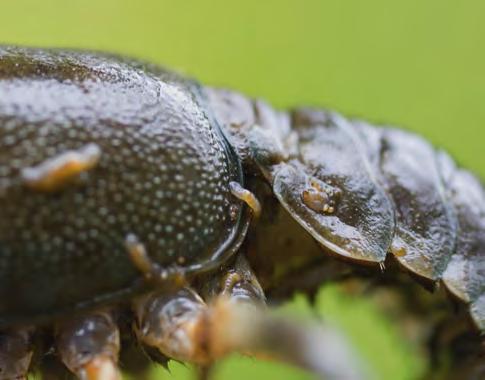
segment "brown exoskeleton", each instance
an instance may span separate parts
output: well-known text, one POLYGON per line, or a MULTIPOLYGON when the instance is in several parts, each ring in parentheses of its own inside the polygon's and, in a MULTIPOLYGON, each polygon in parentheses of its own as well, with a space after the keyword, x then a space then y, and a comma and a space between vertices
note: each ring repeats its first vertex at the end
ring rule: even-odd
MULTIPOLYGON (((23 379, 41 354, 54 351, 64 366, 81 379, 119 379, 118 358, 120 348, 141 347, 155 360, 163 362, 171 358, 205 367, 232 351, 271 354, 329 378, 366 378, 349 348, 336 333, 322 328, 307 328, 270 316, 265 310, 265 293, 271 298, 281 297, 294 290, 310 290, 322 283, 352 274, 354 266, 366 268, 362 273, 395 274, 400 267, 431 287, 441 284, 468 309, 468 315, 480 332, 485 330, 484 256, 485 242, 485 194, 479 181, 467 171, 457 168, 451 158, 415 135, 400 130, 379 128, 325 111, 301 109, 282 112, 233 92, 205 87, 152 64, 96 53, 4 47, 0 49, 0 306, 0 379, 23 379)), ((59 376, 64 369, 58 364, 39 362, 45 375, 59 376)), ((142 371, 127 361, 124 371, 142 371)))

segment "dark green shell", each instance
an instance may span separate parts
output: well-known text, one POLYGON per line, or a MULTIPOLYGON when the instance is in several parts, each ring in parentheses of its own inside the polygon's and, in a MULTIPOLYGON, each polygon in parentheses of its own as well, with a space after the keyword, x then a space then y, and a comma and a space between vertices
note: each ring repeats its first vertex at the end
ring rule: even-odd
MULTIPOLYGON (((357 120, 347 119, 334 112, 312 109, 296 109, 290 112, 278 112, 261 102, 244 100, 240 95, 225 90, 208 90, 211 107, 229 132, 245 167, 257 167, 265 177, 282 206, 327 252, 354 263, 379 266, 383 272, 387 262, 396 261, 416 278, 433 288, 442 282, 451 293, 468 306, 472 318, 479 329, 485 333, 485 190, 477 178, 465 170, 457 168, 452 159, 415 134, 398 129, 377 127, 357 120)), ((305 253, 299 251, 300 260, 305 253)))
POLYGON ((207 108, 196 84, 160 68, 107 55, 78 52, 0 47, 0 324, 8 324, 22 319, 62 312, 118 298, 139 288, 141 275, 130 261, 125 245, 126 236, 134 233, 145 246, 149 256, 163 267, 178 265, 188 273, 197 273, 214 267, 232 253, 244 234, 246 223, 241 203, 230 194, 229 181, 243 181, 240 164, 207 108), (54 192, 36 191, 26 186, 21 175, 23 169, 37 165, 66 151, 79 149, 93 142, 101 149, 100 163, 82 176, 79 181, 54 192))
MULTIPOLYGON (((104 54, 0 47, 0 325, 56 314, 122 298, 142 288, 141 275, 130 260, 125 244, 127 236, 135 235, 155 262, 165 268, 177 265, 188 275, 216 268, 236 250, 244 237, 248 221, 240 203, 230 194, 230 181, 242 182, 242 169, 252 177, 262 175, 283 207, 326 251, 354 262, 379 265, 384 271, 385 261, 393 258, 414 276, 433 284, 443 282, 449 291, 469 306, 471 316, 479 328, 485 332, 485 194, 482 184, 472 174, 457 168, 451 159, 414 134, 391 128, 379 128, 326 111, 303 109, 280 113, 264 103, 229 91, 199 87, 193 82, 153 65, 104 54), (56 192, 43 192, 27 187, 22 172, 66 152, 81 149, 94 142, 101 152, 99 164, 56 192), (230 146, 218 124, 230 137, 230 146)), ((304 251, 297 260, 306 261, 304 251)))

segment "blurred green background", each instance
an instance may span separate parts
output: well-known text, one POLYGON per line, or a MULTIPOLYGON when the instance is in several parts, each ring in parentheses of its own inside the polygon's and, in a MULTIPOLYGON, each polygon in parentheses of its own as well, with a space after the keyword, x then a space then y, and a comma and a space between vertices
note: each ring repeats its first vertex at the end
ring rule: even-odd
MULTIPOLYGON (((113 51, 139 57, 170 66, 210 84, 230 87, 266 99, 279 107, 305 104, 332 108, 347 114, 382 123, 390 123, 417 131, 439 146, 448 149, 461 164, 485 176, 483 145, 485 134, 485 2, 478 0, 405 0, 397 1, 375 0, 247 0, 243 1, 149 0, 2 0, 0 4, 0 43, 83 48, 113 51)), ((317 301, 317 313, 343 327, 382 379, 415 379, 424 371, 425 359, 402 339, 397 329, 364 300, 347 297, 336 286, 322 288, 317 301)), ((261 362, 247 358, 234 357, 221 364, 216 374, 216 379, 311 379, 308 375, 283 365, 261 362)), ((172 374, 157 370, 157 378, 187 379, 192 377, 191 370, 180 365, 172 365, 172 374)), ((298 297, 287 308, 291 312, 311 315, 311 311, 303 297, 298 297)))

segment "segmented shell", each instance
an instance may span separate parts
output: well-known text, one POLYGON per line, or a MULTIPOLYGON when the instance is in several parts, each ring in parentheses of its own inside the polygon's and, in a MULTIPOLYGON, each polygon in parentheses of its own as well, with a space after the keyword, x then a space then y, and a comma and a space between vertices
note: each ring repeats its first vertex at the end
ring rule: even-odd
MULTIPOLYGON (((416 277, 435 285, 442 281, 449 290, 462 301, 469 304, 471 316, 480 330, 485 330, 485 196, 482 184, 469 172, 457 168, 452 159, 415 134, 398 129, 377 127, 358 120, 348 120, 338 114, 315 109, 296 109, 289 114, 273 111, 272 124, 258 116, 262 113, 247 100, 244 115, 238 123, 233 123, 235 115, 241 116, 240 99, 235 93, 209 89, 209 98, 218 118, 230 134, 237 148, 243 152, 246 167, 256 164, 272 187, 275 195, 297 222, 303 227, 328 251, 347 260, 382 266, 389 253, 400 265, 416 277), (274 120, 279 120, 280 124, 276 126, 274 120)), ((270 109, 267 105, 264 109, 267 115, 270 109)))

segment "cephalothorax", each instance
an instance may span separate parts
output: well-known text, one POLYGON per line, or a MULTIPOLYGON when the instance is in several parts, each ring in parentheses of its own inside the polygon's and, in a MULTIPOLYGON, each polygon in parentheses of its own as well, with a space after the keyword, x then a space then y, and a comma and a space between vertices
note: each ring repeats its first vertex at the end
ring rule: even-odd
MULTIPOLYGON (((206 366, 229 351, 269 351, 325 376, 359 378, 365 375, 346 363, 345 347, 315 357, 295 348, 311 343, 324 345, 317 334, 310 336, 296 326, 267 317, 261 307, 265 301, 264 291, 276 297, 288 291, 311 288, 347 272, 350 267, 326 256, 326 252, 377 273, 403 268, 433 288, 441 283, 468 309, 468 315, 481 333, 485 330, 485 193, 477 178, 456 166, 450 157, 416 136, 400 130, 378 128, 325 111, 300 109, 285 113, 230 91, 207 88, 154 65, 104 54, 5 47, 0 48, 0 324, 0 379, 23 379, 34 361, 33 353, 54 350, 68 369, 83 379, 116 379, 119 375, 116 366, 121 339, 128 350, 136 339, 157 361, 173 358, 206 366), (303 275, 321 269, 321 277, 303 275), (282 333, 291 333, 292 344, 282 333)), ((331 333, 322 333, 327 342, 331 333)))

